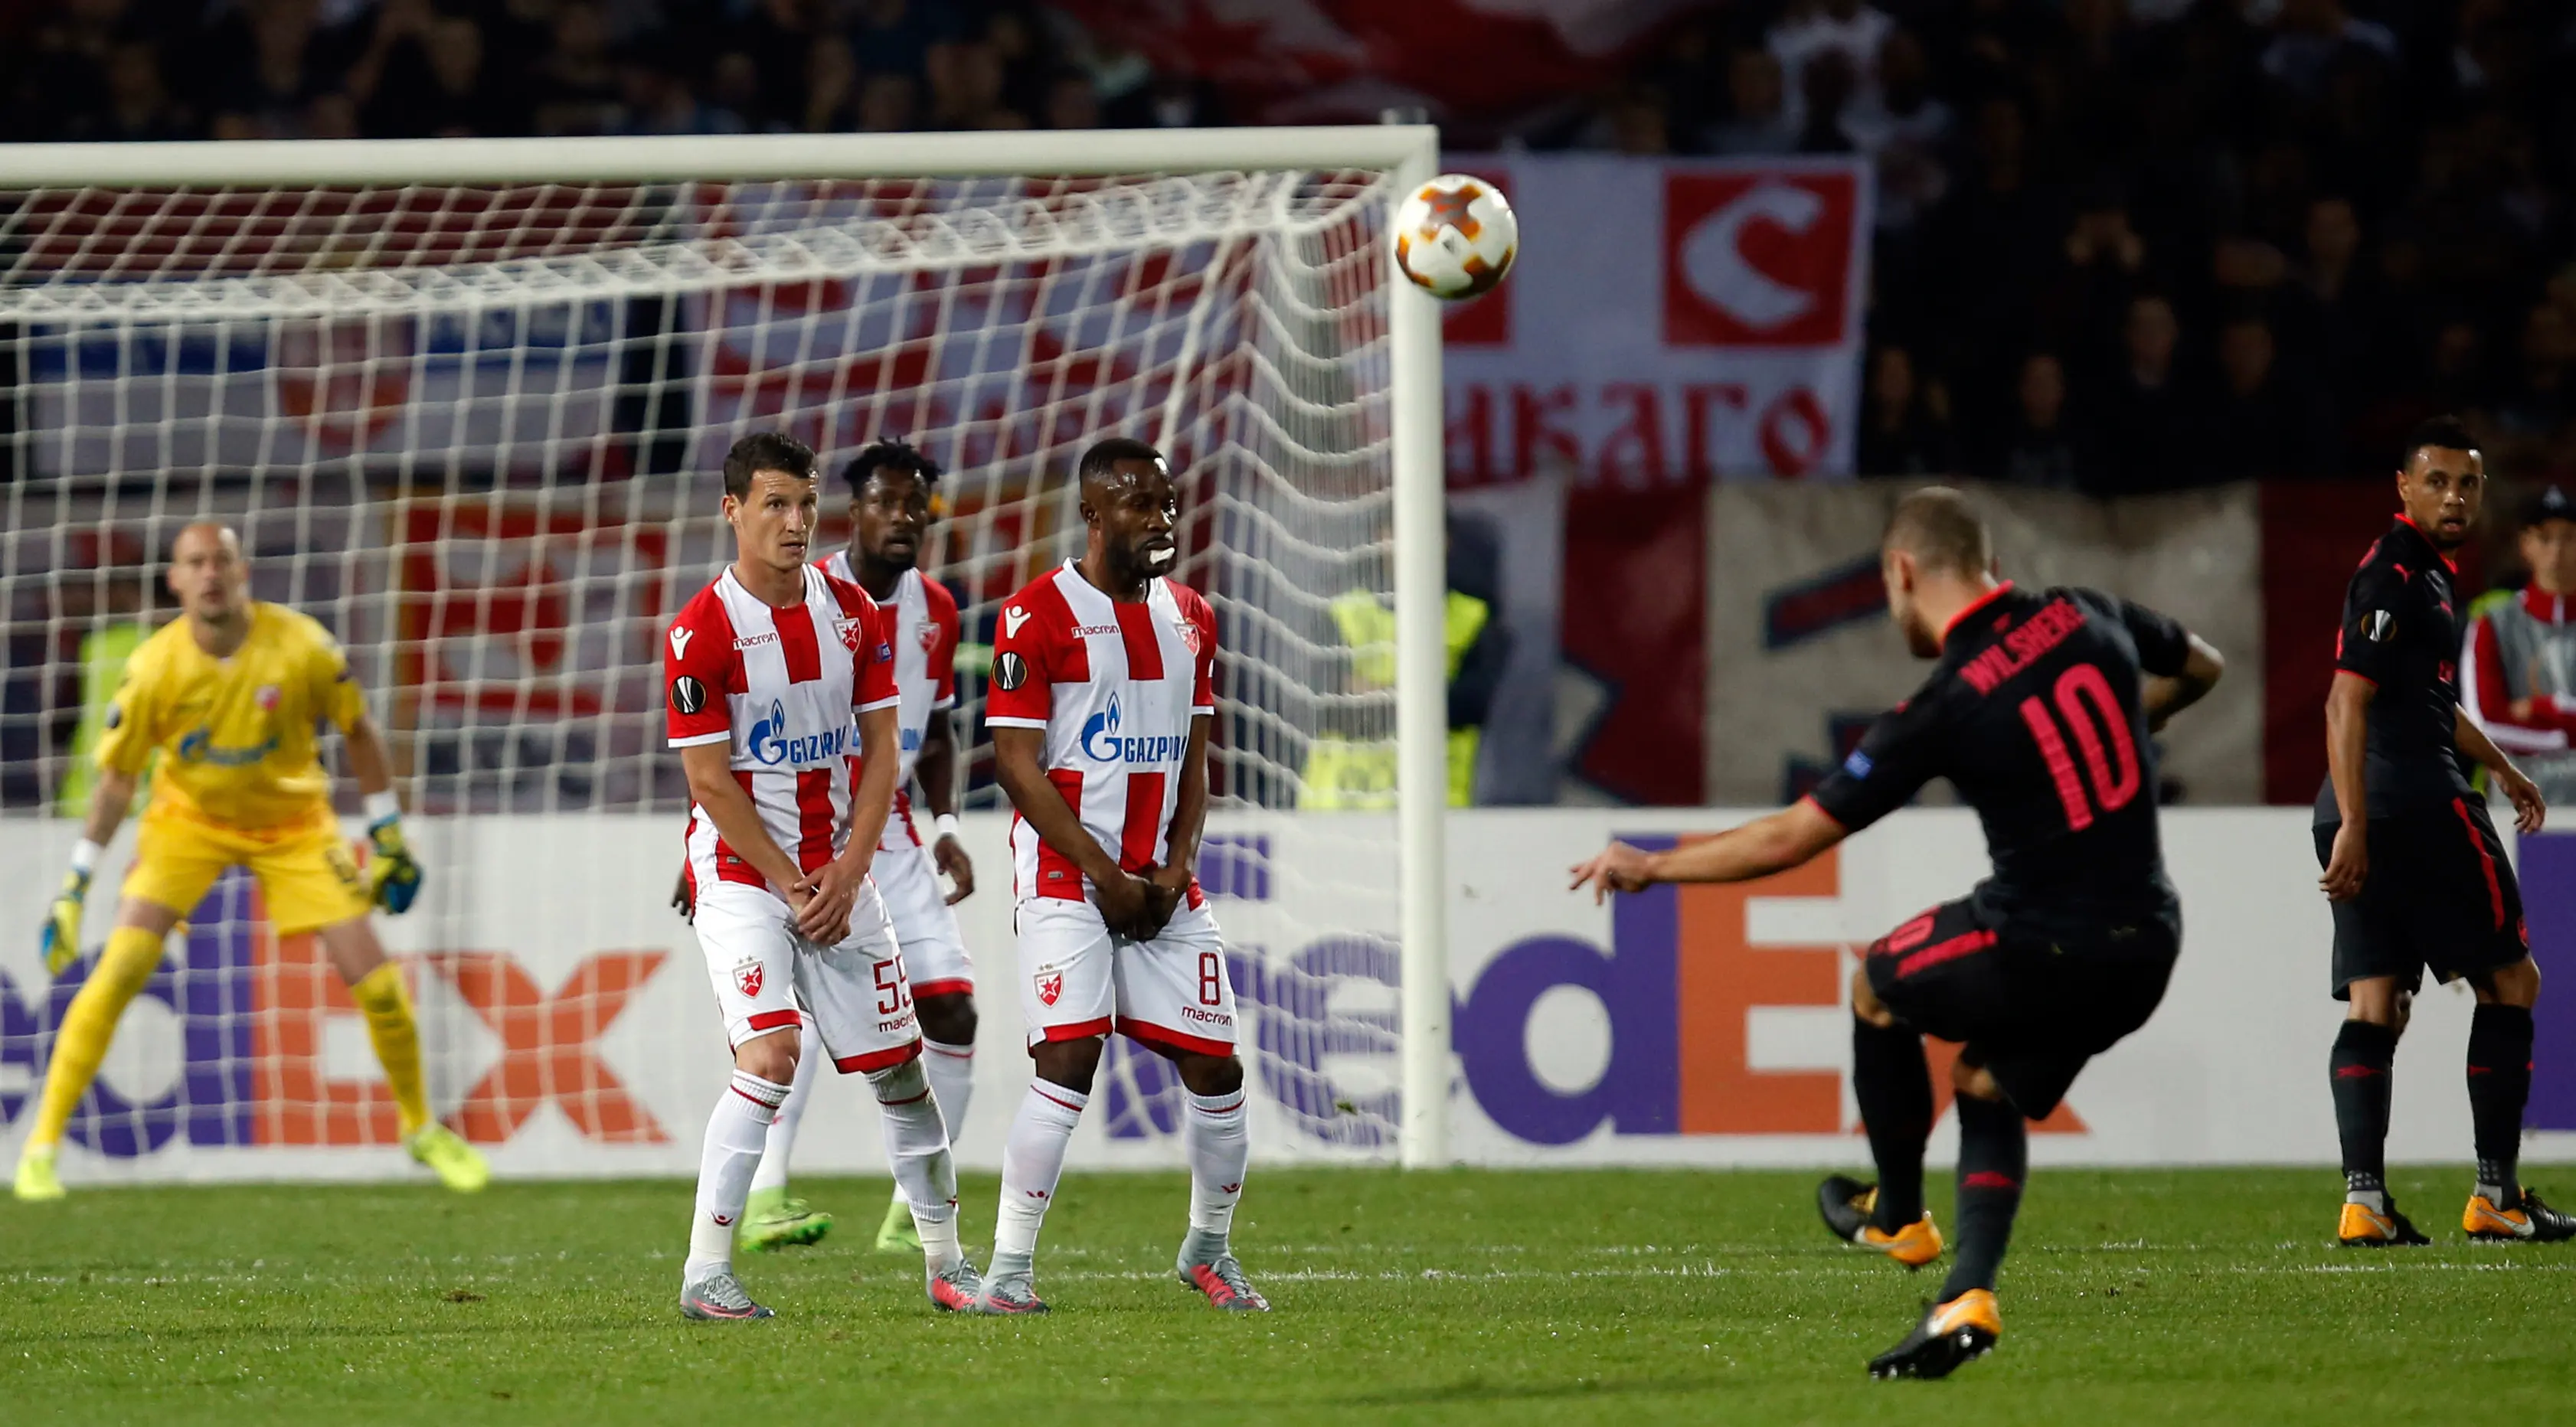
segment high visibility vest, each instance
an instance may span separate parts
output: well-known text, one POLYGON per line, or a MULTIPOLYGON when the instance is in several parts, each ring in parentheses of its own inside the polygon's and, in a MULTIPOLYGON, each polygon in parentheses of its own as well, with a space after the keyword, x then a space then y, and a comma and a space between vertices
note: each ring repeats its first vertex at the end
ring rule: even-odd
MULTIPOLYGON (((1311 743, 1299 806, 1316 810, 1391 810, 1395 807, 1397 752, 1395 739, 1358 739, 1326 732, 1311 743)), ((1353 686, 1362 690, 1391 688, 1396 680, 1395 615, 1374 593, 1354 590, 1335 600, 1330 611, 1344 643, 1351 649, 1353 686)), ((1447 593, 1444 611, 1445 677, 1452 681, 1492 614, 1487 602, 1453 590, 1447 593)), ((1448 730, 1447 801, 1451 807, 1471 806, 1481 729, 1470 727, 1448 730)))
MULTIPOLYGON (((122 681, 127 661, 153 631, 141 623, 115 623, 94 631, 82 640, 81 716, 74 737, 71 763, 57 792, 58 815, 75 819, 86 818, 97 774, 94 752, 105 729, 106 711, 122 681)), ((148 764, 138 785, 136 807, 150 787, 151 768, 148 764)))

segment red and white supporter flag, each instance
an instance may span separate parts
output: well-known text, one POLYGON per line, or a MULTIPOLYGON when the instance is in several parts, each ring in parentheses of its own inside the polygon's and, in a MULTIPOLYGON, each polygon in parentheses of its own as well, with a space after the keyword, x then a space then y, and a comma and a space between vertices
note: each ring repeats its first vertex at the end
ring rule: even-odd
POLYGON ((1511 279, 1489 296, 1451 311, 1444 329, 1448 472, 1453 485, 1513 480, 1560 470, 1580 483, 1644 488, 1719 479, 1819 477, 1849 472, 1858 415, 1872 187, 1867 167, 1855 159, 1646 160, 1608 156, 1448 157, 1445 167, 1489 177, 1505 190, 1522 225, 1522 247, 1511 279))

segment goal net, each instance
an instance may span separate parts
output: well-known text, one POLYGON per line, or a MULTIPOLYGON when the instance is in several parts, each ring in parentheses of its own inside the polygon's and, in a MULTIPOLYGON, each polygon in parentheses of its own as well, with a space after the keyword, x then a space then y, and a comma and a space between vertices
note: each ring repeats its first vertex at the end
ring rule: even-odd
MULTIPOLYGON (((1225 929, 1261 1148, 1269 1156, 1395 1158, 1404 1142, 1403 961, 1408 875, 1436 888, 1438 846, 1410 847, 1396 809, 1398 464, 1430 484, 1405 533, 1438 581, 1437 360, 1422 297, 1389 287, 1382 232, 1401 179, 1428 170, 1428 130, 1268 132, 1238 158, 1195 135, 1168 154, 1140 135, 1056 137, 1101 143, 827 139, 300 146, 147 146, 59 181, 26 177, 32 150, 0 150, 0 601, 10 652, 0 723, 0 846, 22 873, 0 897, 0 926, 36 927, 89 797, 88 759, 126 655, 176 608, 158 584, 170 541, 191 520, 233 524, 251 558, 254 594, 314 614, 343 641, 391 746, 428 886, 410 915, 377 923, 412 984, 436 1108, 512 1174, 685 1173, 730 1064, 693 935, 670 905, 688 793, 662 732, 659 638, 670 616, 732 556, 716 470, 736 436, 785 428, 839 464, 870 440, 904 436, 946 468, 923 568, 959 598, 959 727, 977 892, 957 909, 978 968, 986 1104, 960 1136, 965 1161, 991 1165, 1024 1075, 1005 825, 980 709, 996 612, 1014 589, 1082 548, 1072 469, 1082 448, 1112 433, 1153 441, 1183 478, 1182 579, 1209 596, 1220 627, 1210 833, 1199 871, 1225 929)), ((276 937, 254 881, 236 870, 191 911, 70 1129, 72 1177, 372 1176, 398 1170, 393 1114, 349 998, 309 937, 276 937)), ((81 965, 50 983, 25 939, 0 940, 0 1116, 23 1130, 59 1019, 110 927, 132 832, 118 839, 89 903, 81 965)), ((1176 1159, 1181 1091, 1163 1061, 1115 1042, 1079 1150, 1101 1164, 1176 1159)), ((827 1085, 805 1123, 800 1168, 879 1171, 861 1095, 827 1085)), ((821 550, 848 540, 847 489, 827 477, 821 550)), ((1446 980, 1414 1010, 1445 1043, 1446 980)), ((1411 1072, 1447 1093, 1446 1043, 1411 1072)))

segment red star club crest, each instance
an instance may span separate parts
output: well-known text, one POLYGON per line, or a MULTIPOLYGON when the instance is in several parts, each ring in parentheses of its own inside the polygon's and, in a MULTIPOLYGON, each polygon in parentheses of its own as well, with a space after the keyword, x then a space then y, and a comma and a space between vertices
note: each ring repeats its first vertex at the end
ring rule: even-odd
POLYGON ((264 712, 273 712, 278 705, 281 695, 281 687, 272 683, 258 686, 254 696, 255 704, 264 712))
POLYGON ((746 998, 757 998, 764 983, 764 968, 755 962, 738 967, 735 973, 737 987, 746 998))
POLYGON ((862 621, 848 620, 838 622, 838 636, 847 650, 853 653, 858 649, 861 636, 862 621))
POLYGON ((919 643, 925 653, 935 652, 941 638, 941 629, 936 623, 924 622, 919 631, 919 643))
POLYGON ((1177 633, 1186 650, 1194 657, 1202 651, 1202 631, 1196 623, 1187 619, 1183 619, 1177 622, 1177 633))
POLYGON ((1036 979, 1036 989, 1037 995, 1042 1004, 1052 1007, 1060 998, 1063 986, 1063 979, 1060 971, 1041 974, 1036 979))

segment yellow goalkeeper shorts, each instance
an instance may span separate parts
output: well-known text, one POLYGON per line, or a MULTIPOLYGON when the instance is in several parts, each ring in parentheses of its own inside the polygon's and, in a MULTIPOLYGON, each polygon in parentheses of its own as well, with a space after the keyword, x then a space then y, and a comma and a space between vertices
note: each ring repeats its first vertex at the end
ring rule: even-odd
POLYGON ((140 820, 137 856, 123 886, 123 893, 188 915, 227 866, 246 865, 262 885, 270 924, 281 936, 311 931, 366 916, 372 907, 367 884, 328 807, 318 807, 310 818, 272 828, 249 831, 228 827, 158 802, 140 820))

